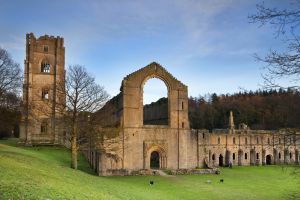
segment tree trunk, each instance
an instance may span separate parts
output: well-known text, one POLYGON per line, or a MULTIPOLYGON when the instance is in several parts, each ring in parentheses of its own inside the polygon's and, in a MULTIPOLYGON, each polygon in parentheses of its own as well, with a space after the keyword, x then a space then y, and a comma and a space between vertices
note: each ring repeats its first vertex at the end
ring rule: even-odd
POLYGON ((71 168, 76 169, 77 169, 77 134, 75 130, 74 129, 73 134, 71 141, 71 168))

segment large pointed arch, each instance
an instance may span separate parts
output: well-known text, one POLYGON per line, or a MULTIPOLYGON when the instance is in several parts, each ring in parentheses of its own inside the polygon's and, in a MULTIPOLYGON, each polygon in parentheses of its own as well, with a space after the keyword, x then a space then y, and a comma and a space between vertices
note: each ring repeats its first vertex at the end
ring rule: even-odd
POLYGON ((131 127, 143 127, 143 89, 145 82, 151 78, 158 78, 164 82, 168 90, 168 112, 169 124, 168 122, 170 128, 189 128, 187 105, 188 101, 187 87, 175 78, 166 70, 162 66, 154 62, 127 76, 123 79, 121 89, 121 93, 123 93, 123 100, 124 126, 131 127))

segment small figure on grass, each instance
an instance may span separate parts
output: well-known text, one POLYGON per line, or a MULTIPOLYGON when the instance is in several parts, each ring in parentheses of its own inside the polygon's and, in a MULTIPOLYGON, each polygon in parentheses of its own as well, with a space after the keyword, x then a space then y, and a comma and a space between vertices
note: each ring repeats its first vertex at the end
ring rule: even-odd
POLYGON ((154 181, 150 180, 150 186, 153 186, 154 185, 154 181))

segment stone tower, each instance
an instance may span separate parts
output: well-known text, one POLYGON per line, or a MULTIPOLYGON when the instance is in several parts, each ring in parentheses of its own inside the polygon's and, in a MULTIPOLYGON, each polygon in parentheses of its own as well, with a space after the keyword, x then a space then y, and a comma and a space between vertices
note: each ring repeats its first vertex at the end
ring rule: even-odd
POLYGON ((235 126, 234 123, 233 113, 234 112, 230 111, 229 122, 229 126, 228 124, 229 128, 228 126, 229 130, 229 132, 232 133, 234 133, 235 126))
POLYGON ((26 35, 26 58, 24 64, 23 104, 22 119, 20 129, 20 142, 27 145, 36 144, 57 144, 62 142, 62 135, 64 134, 63 125, 60 121, 65 101, 65 94, 62 89, 58 91, 59 88, 63 88, 62 85, 65 75, 65 55, 64 38, 45 35, 37 38, 31 33, 26 35))

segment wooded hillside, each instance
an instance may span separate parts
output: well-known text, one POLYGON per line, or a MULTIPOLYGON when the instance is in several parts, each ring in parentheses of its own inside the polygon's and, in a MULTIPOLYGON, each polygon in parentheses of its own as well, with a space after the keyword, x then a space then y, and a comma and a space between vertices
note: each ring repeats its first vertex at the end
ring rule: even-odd
POLYGON ((268 130, 283 128, 300 128, 300 92, 296 90, 281 90, 260 91, 251 92, 253 91, 245 92, 241 92, 230 95, 219 95, 215 94, 197 97, 189 97, 189 115, 191 128, 198 129, 203 128, 211 130, 215 128, 227 128, 228 124, 228 118, 230 110, 232 110, 234 115, 234 121, 236 126, 240 123, 245 123, 250 126, 251 129, 270 129, 268 130))

